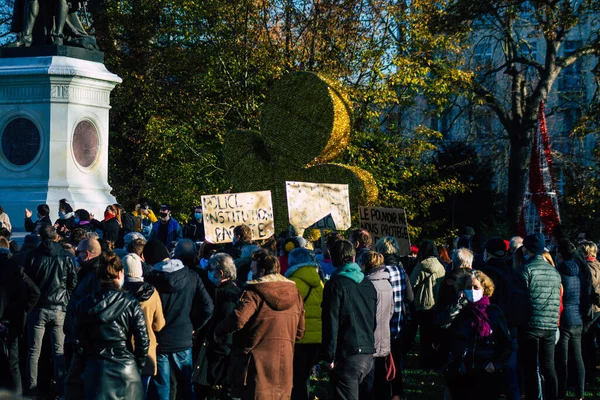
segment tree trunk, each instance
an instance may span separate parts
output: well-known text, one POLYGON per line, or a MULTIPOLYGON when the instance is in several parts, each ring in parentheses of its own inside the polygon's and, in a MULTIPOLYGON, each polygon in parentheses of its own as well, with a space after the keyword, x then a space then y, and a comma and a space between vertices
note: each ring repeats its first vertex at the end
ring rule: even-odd
POLYGON ((529 166, 531 150, 532 138, 535 131, 535 123, 530 128, 522 128, 518 131, 510 132, 510 152, 508 178, 508 194, 507 205, 509 228, 514 232, 516 232, 521 213, 522 205, 526 189, 527 177, 529 166))

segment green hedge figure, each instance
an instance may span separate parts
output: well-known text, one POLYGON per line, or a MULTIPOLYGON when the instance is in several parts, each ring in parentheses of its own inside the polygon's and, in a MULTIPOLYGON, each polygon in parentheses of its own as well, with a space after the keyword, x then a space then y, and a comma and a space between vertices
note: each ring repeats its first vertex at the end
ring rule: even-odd
POLYGON ((359 168, 330 162, 347 149, 351 133, 352 110, 349 98, 339 87, 320 75, 307 72, 299 72, 286 75, 274 84, 267 97, 261 116, 261 133, 250 131, 233 131, 225 137, 224 154, 227 171, 235 191, 244 192, 271 190, 276 230, 281 231, 289 227, 285 181, 296 181, 320 183, 348 184, 352 211, 359 205, 372 205, 377 201, 378 189, 371 174, 359 168))

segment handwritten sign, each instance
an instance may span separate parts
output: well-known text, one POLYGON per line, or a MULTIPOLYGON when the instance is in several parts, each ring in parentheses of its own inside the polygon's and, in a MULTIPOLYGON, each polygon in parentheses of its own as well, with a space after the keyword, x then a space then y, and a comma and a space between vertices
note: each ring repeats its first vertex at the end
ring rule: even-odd
POLYGON ((252 240, 266 239, 274 234, 274 224, 271 191, 262 191, 260 192, 253 192, 210 195, 202 196, 203 216, 207 241, 214 243, 223 243, 232 242, 234 227, 247 224, 252 230, 252 240))
POLYGON ((360 224, 361 228, 365 229, 371 233, 374 243, 381 238, 387 236, 391 236, 396 238, 400 247, 400 255, 405 256, 409 254, 410 246, 410 241, 407 226, 405 209, 385 208, 367 207, 359 206, 360 224))
POLYGON ((301 182, 293 182, 287 181, 286 187, 288 210, 290 224, 300 233, 304 230, 311 227, 330 229, 344 230, 350 228, 351 224, 351 220, 348 185, 332 184, 321 184, 301 182))

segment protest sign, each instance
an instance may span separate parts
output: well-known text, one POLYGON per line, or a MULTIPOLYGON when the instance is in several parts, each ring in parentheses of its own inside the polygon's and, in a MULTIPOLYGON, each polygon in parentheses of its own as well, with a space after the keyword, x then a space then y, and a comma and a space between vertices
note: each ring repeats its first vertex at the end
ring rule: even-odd
POLYGON ((361 228, 365 229, 371 233, 374 245, 380 238, 387 236, 395 237, 398 241, 400 248, 400 256, 408 256, 410 249, 410 239, 408 234, 406 214, 405 209, 366 207, 360 206, 359 208, 360 224, 361 228))
POLYGON ((213 243, 223 243, 232 242, 234 227, 244 224, 252 229, 252 240, 266 239, 274 234, 274 224, 271 191, 208 195, 201 197, 206 240, 213 243))
POLYGON ((304 230, 308 228, 345 230, 351 226, 351 220, 348 185, 334 184, 323 184, 300 182, 293 182, 287 181, 286 187, 288 210, 290 224, 294 227, 299 234, 304 230))

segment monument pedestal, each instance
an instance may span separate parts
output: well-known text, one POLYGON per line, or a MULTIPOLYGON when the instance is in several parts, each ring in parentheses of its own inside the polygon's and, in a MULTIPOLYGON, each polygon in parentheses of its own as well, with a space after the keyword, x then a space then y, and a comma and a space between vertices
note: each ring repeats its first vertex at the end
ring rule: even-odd
POLYGON ((109 72, 101 62, 92 61, 63 56, 0 58, 0 204, 9 216, 15 231, 24 230, 24 208, 31 210, 35 219, 37 205, 45 203, 50 206, 52 221, 58 218, 58 201, 65 197, 74 209, 85 208, 101 220, 105 207, 116 202, 108 182, 108 140, 110 93, 121 80, 118 76, 109 72))

